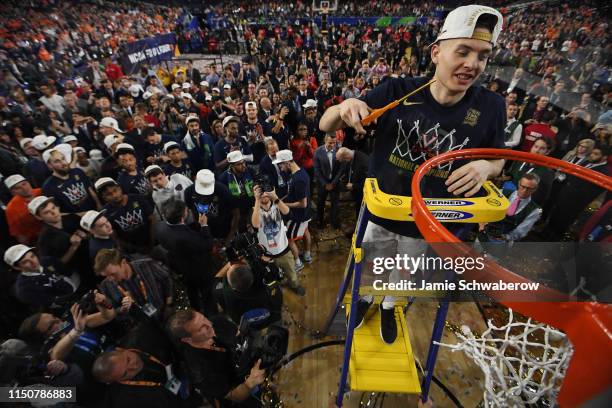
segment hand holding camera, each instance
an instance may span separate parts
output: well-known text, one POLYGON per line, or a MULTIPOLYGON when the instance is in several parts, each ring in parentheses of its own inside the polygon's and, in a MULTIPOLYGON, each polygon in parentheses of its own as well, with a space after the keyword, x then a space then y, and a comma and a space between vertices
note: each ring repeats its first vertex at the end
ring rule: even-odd
POLYGON ((70 310, 72 318, 74 325, 74 331, 78 334, 82 333, 86 327, 87 317, 87 313, 82 310, 79 306, 80 305, 76 303, 71 306, 70 310))
POLYGON ((260 186, 259 185, 255 185, 253 188, 254 193, 256 202, 260 203, 263 193, 262 195, 262 190, 260 186))
POLYGON ((120 310, 123 313, 127 313, 130 309, 133 304, 134 304, 134 300, 128 295, 128 296, 123 297, 120 310))
POLYGON ((270 201, 274 203, 278 198, 278 197, 274 189, 270 191, 264 193, 270 200, 270 201))
POLYGON ((261 369, 260 367, 262 360, 258 359, 256 363, 251 369, 250 373, 246 379, 245 383, 249 389, 252 389, 259 385, 263 383, 265 379, 265 370, 261 369))

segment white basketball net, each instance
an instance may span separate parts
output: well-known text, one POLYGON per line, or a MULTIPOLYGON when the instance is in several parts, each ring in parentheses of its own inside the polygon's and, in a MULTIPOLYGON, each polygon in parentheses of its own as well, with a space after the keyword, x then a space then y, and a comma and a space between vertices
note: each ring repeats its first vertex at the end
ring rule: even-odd
POLYGON ((505 326, 495 327, 490 319, 488 323, 488 328, 478 339, 465 324, 461 329, 463 334, 457 333, 459 342, 455 345, 436 343, 455 351, 462 351, 480 367, 485 376, 484 407, 523 407, 527 404, 531 404, 543 398, 547 400, 551 406, 555 406, 556 397, 571 357, 573 349, 565 334, 552 327, 539 323, 535 324, 529 319, 525 322, 513 321, 513 312, 509 308, 509 321, 505 326))

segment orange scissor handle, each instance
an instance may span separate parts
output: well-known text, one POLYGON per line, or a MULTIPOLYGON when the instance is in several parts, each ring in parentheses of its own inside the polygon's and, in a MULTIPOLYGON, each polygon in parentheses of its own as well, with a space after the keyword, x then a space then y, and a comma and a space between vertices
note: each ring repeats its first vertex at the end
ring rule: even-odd
POLYGON ((375 120, 381 116, 389 110, 394 108, 406 99, 432 84, 436 79, 432 79, 425 84, 412 91, 403 97, 392 102, 381 108, 375 109, 366 117, 361 120, 361 124, 364 126, 368 126, 375 120))
POLYGON ((364 126, 368 126, 369 125, 374 121, 381 116, 387 111, 396 107, 400 102, 400 100, 396 100, 381 108, 375 109, 368 115, 368 116, 361 120, 361 124, 364 126))

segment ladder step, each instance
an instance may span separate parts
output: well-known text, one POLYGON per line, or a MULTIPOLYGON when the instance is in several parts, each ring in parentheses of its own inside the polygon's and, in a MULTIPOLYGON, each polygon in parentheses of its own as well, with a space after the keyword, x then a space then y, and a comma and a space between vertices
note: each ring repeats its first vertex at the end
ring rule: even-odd
MULTIPOLYGON (((402 306, 396 305, 394 312, 398 330, 398 337, 392 345, 385 344, 380 337, 380 316, 377 310, 370 310, 364 323, 360 328, 355 330, 353 340, 349 365, 349 382, 351 390, 362 391, 404 393, 420 393, 420 383, 409 338, 409 334, 402 306)), ((350 303, 345 309, 347 317, 350 309, 350 303)))
POLYGON ((398 354, 406 354, 406 347, 404 341, 397 340, 392 345, 388 345, 382 342, 380 335, 378 332, 375 336, 358 334, 356 333, 362 328, 355 330, 355 336, 353 341, 355 352, 360 353, 373 353, 371 352, 398 354))
POLYGON ((358 391, 386 392, 397 393, 420 394, 421 390, 419 380, 408 375, 404 372, 397 372, 391 373, 387 371, 367 370, 357 370, 349 369, 350 379, 350 386, 351 390, 358 391))
POLYGON ((355 370, 370 370, 396 372, 410 372, 410 362, 405 357, 405 353, 383 353, 361 352, 355 352, 355 370))

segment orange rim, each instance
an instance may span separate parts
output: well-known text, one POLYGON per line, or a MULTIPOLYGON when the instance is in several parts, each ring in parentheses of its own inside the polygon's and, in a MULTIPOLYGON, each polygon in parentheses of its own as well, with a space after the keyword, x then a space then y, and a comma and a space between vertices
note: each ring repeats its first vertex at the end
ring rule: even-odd
MULTIPOLYGON (((592 302, 554 302, 567 296, 549 288, 541 287, 537 292, 538 300, 546 299, 550 302, 534 301, 499 301, 505 306, 525 315, 564 331, 572 343, 574 352, 560 391, 558 402, 562 407, 578 406, 612 386, 612 378, 609 374, 612 370, 612 305, 592 302)), ((426 241, 430 243, 456 243, 452 250, 455 256, 474 253, 471 248, 464 244, 439 222, 428 210, 420 190, 420 183, 431 168, 453 160, 464 159, 505 159, 518 160, 561 171, 597 185, 609 191, 612 190, 612 178, 592 170, 557 159, 525 152, 490 148, 451 151, 434 157, 419 166, 412 179, 412 211, 416 224, 426 241)), ((486 272, 473 278, 487 281, 495 279, 513 283, 530 282, 526 279, 489 260, 486 272)), ((493 291, 489 296, 496 298, 493 291)))

